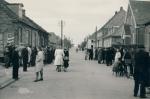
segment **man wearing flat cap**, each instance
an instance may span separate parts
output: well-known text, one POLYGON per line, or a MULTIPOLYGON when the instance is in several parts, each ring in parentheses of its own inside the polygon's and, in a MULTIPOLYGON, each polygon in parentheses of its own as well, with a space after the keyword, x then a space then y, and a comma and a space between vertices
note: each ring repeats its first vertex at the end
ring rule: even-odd
POLYGON ((148 61, 149 55, 150 54, 143 49, 145 49, 144 46, 140 46, 139 45, 138 50, 135 55, 135 59, 134 74, 134 79, 135 83, 134 90, 134 95, 136 98, 140 87, 140 98, 146 98, 146 89, 145 89, 148 78, 148 65, 149 61, 148 63, 149 59, 148 61))

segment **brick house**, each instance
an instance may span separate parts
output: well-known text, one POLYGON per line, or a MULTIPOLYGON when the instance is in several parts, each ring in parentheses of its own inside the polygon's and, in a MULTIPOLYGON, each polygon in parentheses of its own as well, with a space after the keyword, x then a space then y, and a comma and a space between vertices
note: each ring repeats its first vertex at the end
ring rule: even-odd
POLYGON ((126 43, 129 44, 140 45, 144 45, 149 52, 150 48, 150 24, 149 26, 150 19, 150 15, 149 11, 150 7, 150 1, 141 1, 133 0, 129 0, 129 3, 127 13, 125 25, 126 24, 128 28, 128 31, 124 33, 126 34, 124 35, 130 35, 130 38, 125 38, 126 43), (130 39, 131 42, 126 42, 130 39))
POLYGON ((98 29, 97 35, 97 39, 98 47, 110 47, 114 45, 114 44, 118 44, 122 43, 121 34, 117 34, 117 33, 121 33, 120 30, 122 30, 125 19, 126 11, 122 8, 124 7, 120 7, 120 11, 116 12, 118 11, 116 11, 114 16, 99 30, 98 29))
POLYGON ((14 43, 15 45, 26 44, 33 46, 47 46, 48 44, 48 32, 41 27, 28 17, 26 16, 25 11, 23 8, 23 4, 19 3, 9 3, 3 0, 0 0, 0 56, 2 56, 2 54, 7 43, 14 43))

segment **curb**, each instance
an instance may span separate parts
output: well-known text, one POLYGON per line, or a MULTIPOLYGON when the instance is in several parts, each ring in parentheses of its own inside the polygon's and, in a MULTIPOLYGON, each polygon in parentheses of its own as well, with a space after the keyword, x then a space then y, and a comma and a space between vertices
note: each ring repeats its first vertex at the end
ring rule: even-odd
POLYGON ((9 79, 4 82, 0 84, 0 89, 2 89, 8 86, 16 81, 17 80, 11 79, 9 79))

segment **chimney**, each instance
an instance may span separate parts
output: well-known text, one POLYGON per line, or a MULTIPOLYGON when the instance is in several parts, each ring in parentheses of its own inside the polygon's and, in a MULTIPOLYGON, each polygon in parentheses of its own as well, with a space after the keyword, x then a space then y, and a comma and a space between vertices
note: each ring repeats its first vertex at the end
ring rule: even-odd
POLYGON ((119 12, 115 11, 115 15, 119 12))
POLYGON ((22 18, 23 16, 23 4, 21 3, 11 3, 7 5, 16 15, 18 15, 19 18, 22 18))
POLYGON ((123 11, 123 7, 121 5, 120 10, 121 11, 123 11))
POLYGON ((22 12, 23 16, 27 15, 26 14, 25 11, 27 10, 23 9, 22 12))

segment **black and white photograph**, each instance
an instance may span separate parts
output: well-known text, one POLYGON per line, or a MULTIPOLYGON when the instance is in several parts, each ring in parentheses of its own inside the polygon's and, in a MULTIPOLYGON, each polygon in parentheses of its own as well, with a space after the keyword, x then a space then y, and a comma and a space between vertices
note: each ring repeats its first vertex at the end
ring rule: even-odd
POLYGON ((144 99, 150 99, 150 0, 0 0, 0 99, 144 99))

